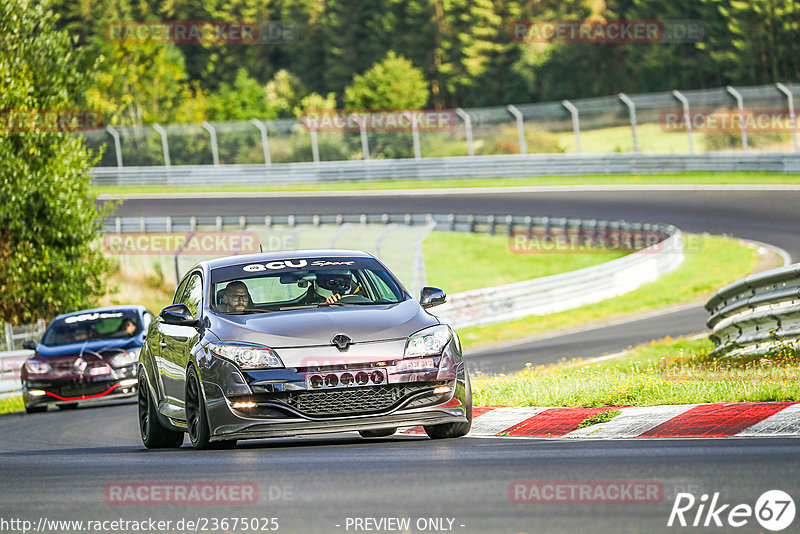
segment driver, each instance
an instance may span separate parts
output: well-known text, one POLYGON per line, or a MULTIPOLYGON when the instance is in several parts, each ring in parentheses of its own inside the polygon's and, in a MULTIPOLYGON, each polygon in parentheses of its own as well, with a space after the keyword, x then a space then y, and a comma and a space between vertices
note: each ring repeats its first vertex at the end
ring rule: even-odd
POLYGON ((220 305, 221 311, 229 313, 236 312, 244 312, 250 305, 250 297, 249 292, 245 283, 241 281, 233 281, 227 285, 222 295, 222 304, 220 305))
POLYGON ((333 303, 338 301, 344 296, 357 293, 360 288, 347 274, 317 274, 315 286, 315 290, 320 299, 324 299, 325 303, 333 303))

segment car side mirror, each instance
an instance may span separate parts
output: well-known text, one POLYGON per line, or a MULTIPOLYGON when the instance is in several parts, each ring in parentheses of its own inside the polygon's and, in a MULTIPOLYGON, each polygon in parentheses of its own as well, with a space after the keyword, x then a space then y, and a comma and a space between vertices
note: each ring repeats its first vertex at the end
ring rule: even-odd
POLYGON ((37 343, 33 340, 26 340, 22 345, 23 349, 31 350, 35 350, 37 345, 37 343))
POLYGON ((423 287, 420 293, 420 303, 423 308, 430 308, 442 304, 446 302, 446 294, 444 290, 436 287, 423 287))
POLYGON ((191 312, 185 304, 173 304, 162 309, 159 315, 165 324, 184 326, 196 327, 200 325, 200 322, 194 318, 191 312))

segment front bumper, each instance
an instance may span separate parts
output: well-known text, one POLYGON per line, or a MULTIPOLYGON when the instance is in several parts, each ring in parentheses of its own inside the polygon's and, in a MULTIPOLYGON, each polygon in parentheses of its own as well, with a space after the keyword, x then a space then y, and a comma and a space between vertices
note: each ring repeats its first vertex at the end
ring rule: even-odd
MULTIPOLYGON (((416 384, 420 388, 419 392, 412 393, 384 409, 372 410, 367 406, 360 410, 356 408, 349 414, 324 414, 310 415, 291 408, 284 403, 274 402, 257 396, 219 399, 207 406, 209 422, 212 433, 212 441, 222 440, 285 437, 314 434, 364 430, 374 430, 404 426, 430 425, 448 423, 467 422, 463 381, 456 380, 451 382, 453 391, 445 395, 434 395, 430 393, 439 383, 416 384), (236 408, 237 403, 249 401, 255 403, 254 408, 236 408)), ((214 385, 204 384, 208 391, 214 385)), ((353 393, 352 389, 341 393, 353 393)), ((322 395, 331 395, 331 391, 322 395)))
POLYGON ((28 379, 23 382, 22 386, 24 403, 28 407, 79 403, 88 403, 130 397, 136 395, 137 391, 136 367, 130 365, 131 369, 115 370, 116 377, 111 378, 103 377, 92 380, 87 380, 83 378, 64 378, 44 380, 28 379))
POLYGON ((212 441, 295 436, 313 434, 467 422, 467 406, 471 404, 470 393, 466 387, 466 368, 460 352, 460 343, 448 343, 441 355, 417 359, 387 358, 379 360, 335 362, 329 365, 312 364, 301 367, 254 371, 242 371, 232 363, 220 358, 199 358, 198 362, 212 441))
POLYGON ((467 422, 467 398, 465 369, 462 364, 454 380, 407 381, 356 388, 343 388, 319 391, 305 389, 250 393, 243 395, 226 395, 216 382, 203 381, 209 425, 213 441, 236 439, 287 437, 314 434, 364 430, 375 430, 405 426, 430 425, 467 422))

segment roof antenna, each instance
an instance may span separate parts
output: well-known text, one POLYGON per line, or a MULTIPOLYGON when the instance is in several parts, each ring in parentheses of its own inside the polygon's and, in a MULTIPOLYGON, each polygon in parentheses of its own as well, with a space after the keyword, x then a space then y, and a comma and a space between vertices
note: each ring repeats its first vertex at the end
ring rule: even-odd
POLYGON ((263 252, 263 246, 261 242, 259 242, 259 249, 262 254, 263 252))

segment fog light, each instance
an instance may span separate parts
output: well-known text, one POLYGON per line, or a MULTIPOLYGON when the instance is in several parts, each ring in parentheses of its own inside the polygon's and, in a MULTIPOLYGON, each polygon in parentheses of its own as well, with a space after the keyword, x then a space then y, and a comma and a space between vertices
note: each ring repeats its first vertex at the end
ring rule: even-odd
POLYGON ((369 377, 366 372, 361 371, 356 374, 355 379, 356 383, 359 385, 366 385, 369 381, 369 377))
POLYGON ((323 380, 321 376, 317 375, 314 375, 309 378, 309 384, 310 384, 312 388, 317 389, 323 386, 323 380))
POLYGON ((31 396, 36 397, 43 396, 47 393, 45 391, 41 390, 29 390, 28 393, 31 396))
POLYGON ((348 386, 352 385, 354 381, 354 376, 350 373, 345 373, 340 376, 341 385, 344 386, 348 386))
POLYGON ((256 402, 250 401, 244 401, 240 402, 236 402, 232 403, 232 407, 235 409, 251 409, 256 407, 257 406, 256 402))
POLYGON ((325 384, 329 387, 336 387, 339 383, 339 378, 334 374, 330 374, 325 377, 325 384))
POLYGON ((433 393, 437 395, 441 395, 449 393, 453 390, 452 389, 449 385, 445 385, 443 386, 439 386, 435 388, 434 387, 433 393))
POLYGON ((120 381, 120 387, 126 388, 132 386, 137 385, 138 381, 137 379, 127 379, 120 381))
POLYGON ((384 377, 382 373, 379 371, 374 371, 371 375, 370 377, 373 383, 376 384, 380 384, 384 381, 384 377))

